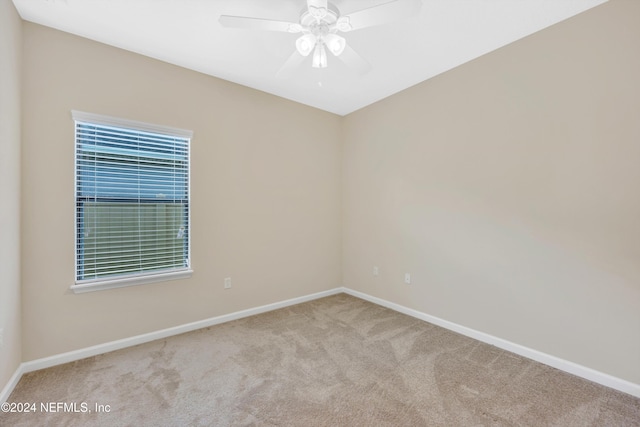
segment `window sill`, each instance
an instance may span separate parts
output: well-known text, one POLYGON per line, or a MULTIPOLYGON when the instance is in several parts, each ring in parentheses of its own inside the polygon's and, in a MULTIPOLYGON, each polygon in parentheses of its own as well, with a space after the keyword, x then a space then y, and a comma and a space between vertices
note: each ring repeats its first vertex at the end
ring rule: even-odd
POLYGON ((73 285, 69 288, 76 294, 125 287, 147 284, 165 281, 182 279, 191 277, 193 271, 191 269, 174 272, 149 274, 147 275, 140 275, 117 279, 110 279, 91 281, 73 285))

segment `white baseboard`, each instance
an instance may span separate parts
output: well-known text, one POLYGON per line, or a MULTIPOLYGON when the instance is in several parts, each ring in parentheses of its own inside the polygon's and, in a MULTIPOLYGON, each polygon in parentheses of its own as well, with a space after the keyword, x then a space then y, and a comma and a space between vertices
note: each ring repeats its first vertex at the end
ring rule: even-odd
POLYGON ((640 385, 586 367, 473 329, 379 298, 347 288, 343 287, 236 312, 128 338, 22 363, 0 393, 0 404, 6 402, 22 375, 26 373, 62 364, 164 338, 254 315, 341 293, 345 293, 442 327, 558 369, 625 393, 640 398, 640 385))
POLYGON ((343 292, 362 299, 439 326, 458 333, 544 364, 608 387, 640 398, 640 385, 610 375, 536 350, 451 322, 395 303, 344 287, 343 292))
POLYGON ((16 386, 24 373, 23 367, 24 363, 21 363, 16 370, 12 376, 9 381, 5 386, 0 393, 0 404, 5 403, 16 386))
POLYGON ((109 352, 180 334, 255 315, 344 292, 343 288, 336 288, 331 290, 316 293, 232 313, 140 335, 51 356, 22 363, 18 368, 0 395, 0 404, 6 402, 22 375, 26 373, 67 363, 109 352))

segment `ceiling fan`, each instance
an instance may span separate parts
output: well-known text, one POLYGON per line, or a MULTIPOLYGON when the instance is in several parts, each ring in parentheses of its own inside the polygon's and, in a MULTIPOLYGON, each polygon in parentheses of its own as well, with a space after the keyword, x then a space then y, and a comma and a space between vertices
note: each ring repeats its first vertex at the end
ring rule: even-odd
POLYGON ((337 57, 360 74, 364 74, 370 70, 371 66, 367 61, 348 45, 345 38, 339 34, 349 32, 398 20, 415 14, 421 8, 422 0, 388 0, 384 3, 356 11, 346 15, 342 15, 337 7, 325 0, 306 0, 306 5, 301 14, 298 22, 291 22, 244 16, 220 15, 219 21, 222 26, 232 28, 262 30, 300 34, 295 43, 296 49, 278 72, 278 77, 284 77, 288 75, 310 55, 313 68, 327 68, 327 50, 333 55, 337 57))

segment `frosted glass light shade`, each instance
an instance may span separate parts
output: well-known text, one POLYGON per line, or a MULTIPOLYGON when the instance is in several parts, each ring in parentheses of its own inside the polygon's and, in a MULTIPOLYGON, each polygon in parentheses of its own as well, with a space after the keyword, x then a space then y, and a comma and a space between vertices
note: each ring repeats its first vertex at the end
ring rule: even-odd
POLYGON ((296 48, 299 53, 303 56, 308 56, 313 50, 316 45, 317 39, 311 34, 307 34, 300 37, 296 40, 296 48))

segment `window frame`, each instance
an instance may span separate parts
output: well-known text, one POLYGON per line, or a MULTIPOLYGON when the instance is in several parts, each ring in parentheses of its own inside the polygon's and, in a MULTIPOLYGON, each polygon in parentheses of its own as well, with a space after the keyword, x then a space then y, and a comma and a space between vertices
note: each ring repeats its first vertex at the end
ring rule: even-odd
POLYGON ((71 114, 74 126, 74 255, 74 284, 69 288, 75 293, 80 293, 125 287, 159 282, 189 278, 193 273, 191 261, 191 196, 190 192, 191 184, 191 143, 193 132, 188 130, 159 125, 102 115, 72 110, 71 114), (186 191, 187 209, 187 246, 186 267, 178 270, 149 272, 145 273, 138 272, 108 277, 100 277, 92 279, 78 279, 79 263, 80 257, 78 253, 80 224, 78 218, 77 208, 78 200, 78 138, 77 131, 79 122, 83 123, 116 127, 125 130, 148 132, 179 138, 188 139, 187 148, 187 187, 186 191))

